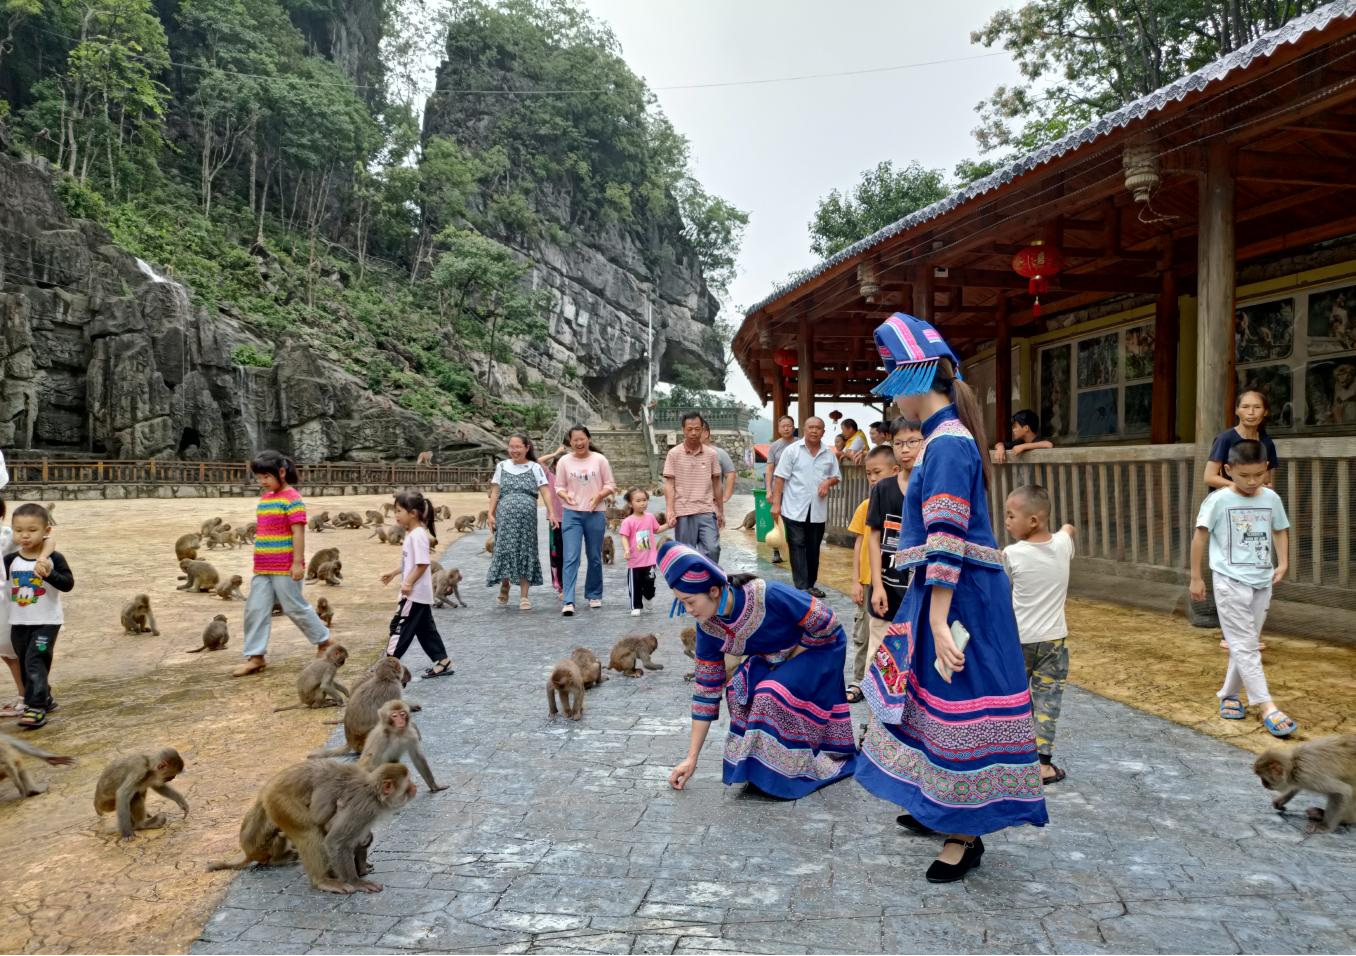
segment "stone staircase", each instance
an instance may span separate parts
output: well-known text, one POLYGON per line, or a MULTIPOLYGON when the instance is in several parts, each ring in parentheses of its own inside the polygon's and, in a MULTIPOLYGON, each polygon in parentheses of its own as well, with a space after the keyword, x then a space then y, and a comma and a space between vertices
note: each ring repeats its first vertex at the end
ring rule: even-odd
POLYGON ((640 428, 628 429, 591 429, 593 444, 608 458, 619 492, 631 487, 640 487, 652 490, 658 483, 658 467, 652 472, 646 436, 640 428))

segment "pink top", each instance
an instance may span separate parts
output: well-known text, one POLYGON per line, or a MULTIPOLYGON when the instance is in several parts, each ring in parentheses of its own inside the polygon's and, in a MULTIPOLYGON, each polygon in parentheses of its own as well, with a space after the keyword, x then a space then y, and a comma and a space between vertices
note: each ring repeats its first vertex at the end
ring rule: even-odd
POLYGON ((586 457, 580 458, 571 453, 565 455, 557 462, 555 488, 557 493, 568 492, 573 496, 575 504, 570 504, 562 500, 562 507, 579 512, 604 511, 608 505, 605 499, 595 506, 591 505, 593 497, 602 491, 615 492, 615 485, 609 462, 604 456, 596 452, 590 452, 586 457))
POLYGON ((640 516, 630 515, 621 522, 619 533, 628 542, 629 550, 627 566, 632 569, 650 567, 657 563, 657 538, 659 527, 656 517, 648 512, 640 516))
POLYGON ((256 510, 257 523, 254 553, 254 573, 258 575, 289 575, 294 559, 293 528, 297 525, 305 525, 307 517, 303 500, 295 488, 287 487, 276 493, 266 494, 259 499, 256 510))

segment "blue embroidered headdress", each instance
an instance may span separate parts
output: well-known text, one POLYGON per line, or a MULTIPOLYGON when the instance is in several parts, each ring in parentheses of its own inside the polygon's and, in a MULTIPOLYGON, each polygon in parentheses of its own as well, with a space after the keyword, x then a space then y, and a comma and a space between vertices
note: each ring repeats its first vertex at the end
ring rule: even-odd
POLYGON ((698 594, 706 593, 710 588, 724 588, 728 579, 720 567, 692 548, 673 541, 666 541, 659 549, 658 558, 660 570, 672 590, 683 593, 698 594))
POLYGON ((896 313, 874 331, 875 342, 888 374, 882 382, 872 389, 872 393, 892 398, 902 395, 922 394, 930 390, 934 380, 939 359, 945 357, 951 361, 956 379, 961 379, 959 361, 940 334, 930 323, 903 313, 896 313))

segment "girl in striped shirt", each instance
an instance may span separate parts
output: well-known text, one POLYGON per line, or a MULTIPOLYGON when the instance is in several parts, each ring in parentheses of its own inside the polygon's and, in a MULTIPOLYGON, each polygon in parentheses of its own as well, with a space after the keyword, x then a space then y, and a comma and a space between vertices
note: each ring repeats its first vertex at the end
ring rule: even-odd
POLYGON ((271 628, 272 608, 276 602, 321 654, 330 644, 328 629, 302 595, 302 583, 305 572, 305 534, 307 519, 303 500, 292 485, 300 480, 293 460, 269 449, 260 453, 250 464, 262 492, 256 510, 257 523, 253 575, 244 614, 244 664, 232 672, 232 676, 245 676, 263 671, 271 628))

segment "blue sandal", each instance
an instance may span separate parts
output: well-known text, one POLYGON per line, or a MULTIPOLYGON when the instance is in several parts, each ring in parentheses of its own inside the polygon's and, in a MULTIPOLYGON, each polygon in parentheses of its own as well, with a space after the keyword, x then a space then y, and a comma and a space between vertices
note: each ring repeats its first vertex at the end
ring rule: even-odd
POLYGON ((1221 718, 1231 720, 1242 720, 1246 715, 1246 710, 1239 697, 1235 696, 1227 696, 1219 700, 1219 714, 1221 718))
POLYGON ((1266 729, 1275 737, 1284 739, 1290 737, 1299 729, 1295 721, 1280 711, 1275 711, 1262 718, 1266 729))

